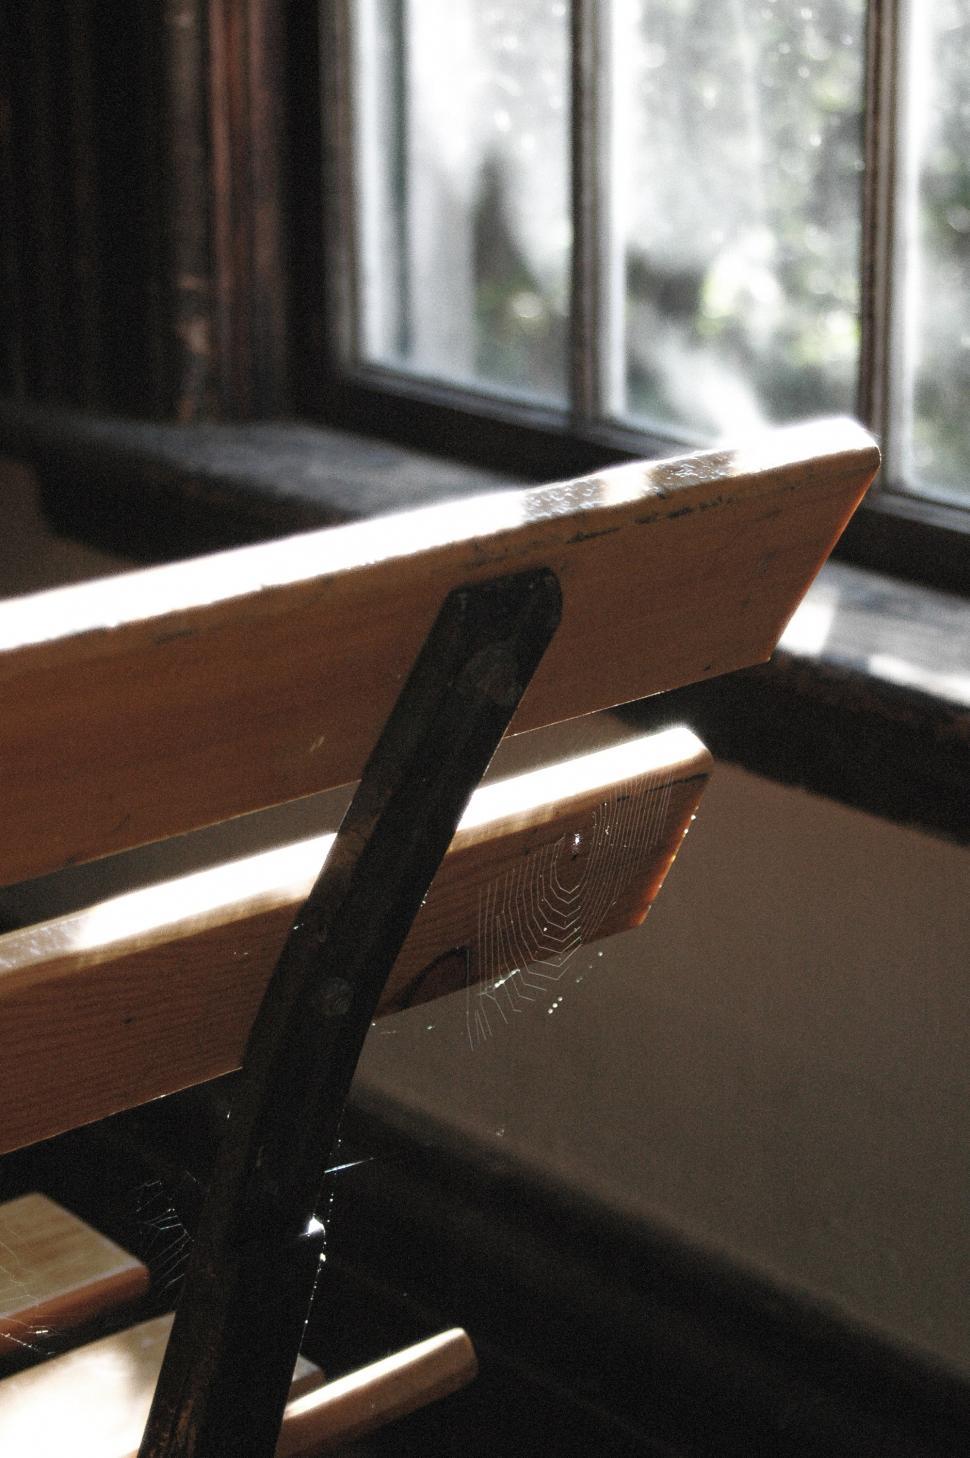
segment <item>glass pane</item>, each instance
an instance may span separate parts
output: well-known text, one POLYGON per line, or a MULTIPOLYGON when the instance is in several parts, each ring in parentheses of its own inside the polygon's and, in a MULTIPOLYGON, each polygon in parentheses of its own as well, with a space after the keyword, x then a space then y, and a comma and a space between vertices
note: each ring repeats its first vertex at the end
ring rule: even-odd
POLYGON ((614 0, 612 41, 611 212, 609 223, 609 307, 613 320, 607 391, 611 411, 701 438, 854 406, 858 346, 865 0, 819 0, 801 5, 773 0, 614 0))
POLYGON ((904 270, 905 334, 903 474, 910 485, 925 493, 970 504, 970 0, 920 0, 912 5, 907 96, 907 128, 911 152, 904 198, 903 237, 907 244, 904 270))
POLYGON ((567 389, 567 322, 571 237, 570 207, 568 6, 548 0, 501 4, 475 0, 369 0, 355 8, 355 123, 357 154, 361 348, 366 359, 429 376, 561 401, 567 389))

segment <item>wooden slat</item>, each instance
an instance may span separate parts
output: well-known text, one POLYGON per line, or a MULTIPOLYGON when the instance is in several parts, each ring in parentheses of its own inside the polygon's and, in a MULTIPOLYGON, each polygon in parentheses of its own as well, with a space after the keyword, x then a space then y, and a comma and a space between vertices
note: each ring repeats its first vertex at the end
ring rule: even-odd
POLYGON ((412 1346, 339 1379, 330 1382, 288 1404, 277 1450, 277 1458, 311 1458, 339 1447, 460 1389, 477 1374, 477 1359, 471 1341, 462 1329, 451 1329, 412 1346))
POLYGON ((39 1193, 30 1193, 0 1204, 0 1353, 21 1349, 43 1349, 49 1333, 58 1333, 101 1313, 133 1301, 148 1288, 148 1270, 140 1261, 61 1206, 39 1193))
MULTIPOLYGON (((172 1323, 172 1315, 163 1315, 59 1356, 0 1382, 0 1451, 15 1458, 95 1458, 135 1458, 172 1323)), ((290 1401, 303 1401, 324 1383, 323 1372, 301 1356, 296 1367, 290 1401)), ((296 1451, 282 1441, 276 1452, 281 1456, 296 1451)))
POLYGON ((0 802, 4 813, 0 882, 11 882, 355 779, 445 593, 458 584, 546 564, 560 575, 564 596, 563 622, 514 723, 522 731, 764 660, 874 473, 878 454, 868 435, 849 421, 768 432, 750 446, 613 469, 569 484, 482 496, 0 604, 0 802))
MULTIPOLYGON (((252 1018, 292 916, 329 848, 325 836, 120 897, 97 907, 0 937, 0 1150, 6 1151, 236 1068, 252 1018)), ((561 963, 577 945, 629 927, 642 920, 682 840, 709 770, 709 757, 700 742, 684 729, 632 740, 481 788, 475 795, 389 980, 380 1011, 391 1011, 464 986, 502 977, 527 960, 561 963)))
MULTIPOLYGON (((173 1317, 165 1314, 52 1359, 0 1382, 0 1451, 16 1458, 136 1458, 173 1317)), ((453 1328, 327 1384, 319 1368, 302 1356, 298 1360, 276 1451, 277 1458, 313 1458, 453 1392, 475 1377, 477 1362, 471 1342, 463 1331, 453 1328)))

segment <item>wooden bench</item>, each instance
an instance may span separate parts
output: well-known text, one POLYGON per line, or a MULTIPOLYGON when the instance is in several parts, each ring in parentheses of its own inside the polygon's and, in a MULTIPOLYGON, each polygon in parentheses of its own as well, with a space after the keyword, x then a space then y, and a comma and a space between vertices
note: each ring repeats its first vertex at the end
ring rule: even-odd
MULTIPOLYGON (((709 768, 704 750, 686 731, 615 746, 560 767, 475 786, 507 724, 517 734, 764 660, 871 479, 878 453, 858 426, 842 421, 770 432, 746 446, 611 470, 566 484, 475 498, 0 604, 0 765, 6 821, 0 878, 7 885, 363 779, 334 843, 290 847, 130 893, 0 939, 0 1148, 9 1150, 244 1065, 143 1447, 142 1454, 272 1453, 321 1249, 313 1203, 359 1047, 372 1016, 460 987, 495 984, 527 957, 541 958, 641 920, 678 848, 709 768), (515 910, 516 889, 540 879, 557 889, 541 928, 515 910), (481 914, 498 892, 516 936, 483 934, 481 914), (324 854, 327 866, 306 902, 306 887, 324 854)), ((369 1406, 404 1411, 409 1382, 382 1370, 342 1393, 343 1428, 322 1423, 318 1446, 360 1426, 369 1406)), ((463 1345, 454 1380, 471 1362, 463 1345)))

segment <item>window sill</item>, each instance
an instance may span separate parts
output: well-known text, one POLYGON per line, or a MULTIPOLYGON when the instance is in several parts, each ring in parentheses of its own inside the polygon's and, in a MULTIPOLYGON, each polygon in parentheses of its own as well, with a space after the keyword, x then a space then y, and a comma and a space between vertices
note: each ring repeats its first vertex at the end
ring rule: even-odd
MULTIPOLYGON (((959 597, 903 582, 843 561, 824 568, 770 663, 684 689, 628 710, 643 721, 683 717, 705 737, 714 755, 883 816, 966 843, 970 830, 963 808, 970 761, 970 603, 959 597)), ((184 426, 77 415, 0 403, 0 451, 30 461, 40 473, 45 508, 54 529, 90 544, 144 561, 162 561, 523 482, 352 433, 293 422, 184 426)))
MULTIPOLYGON (((965 843, 970 842, 970 819, 966 812, 966 788, 970 775, 970 605, 963 599, 839 561, 830 561, 822 570, 788 628, 770 662, 665 696, 664 714, 681 714, 706 741, 713 754, 785 783, 794 784, 872 813, 965 843)), ((650 712, 646 704, 632 712, 650 712)))

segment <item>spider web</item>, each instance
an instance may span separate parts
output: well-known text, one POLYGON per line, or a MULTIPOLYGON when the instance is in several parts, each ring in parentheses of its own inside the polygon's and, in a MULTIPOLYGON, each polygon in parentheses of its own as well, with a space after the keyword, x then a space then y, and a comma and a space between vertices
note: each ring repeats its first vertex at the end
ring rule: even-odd
POLYGON ((592 811, 585 826, 537 849, 479 891, 476 940, 468 959, 465 1024, 469 1045, 474 1049, 493 1036, 494 1026, 506 1025, 560 983, 571 960, 584 945, 595 940, 622 891, 651 856, 663 836, 674 776, 669 772, 646 792, 642 784, 618 783, 592 811))

